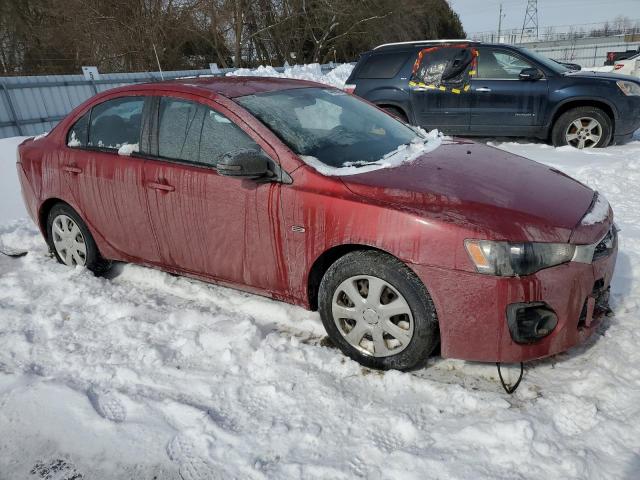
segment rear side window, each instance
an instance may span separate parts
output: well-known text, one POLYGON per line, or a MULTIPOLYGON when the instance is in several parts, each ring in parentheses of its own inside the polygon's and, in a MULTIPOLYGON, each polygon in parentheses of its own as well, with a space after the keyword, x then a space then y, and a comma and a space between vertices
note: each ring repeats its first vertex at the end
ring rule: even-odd
POLYGON ((409 53, 391 53, 387 54, 374 54, 368 57, 358 69, 357 78, 370 79, 390 79, 396 76, 400 69, 405 63, 409 57, 409 53))
POLYGON ((76 122, 71 128, 68 133, 67 138, 67 145, 70 147, 81 148, 87 146, 87 142, 89 122, 90 116, 91 111, 86 113, 79 119, 76 122))
POLYGON ((159 156, 165 158, 195 162, 199 161, 199 145, 203 122, 203 112, 199 105, 193 102, 163 97, 160 99, 159 120, 159 136, 158 140, 159 156))
POLYGON ((139 144, 142 115, 144 103, 144 97, 123 97, 111 100, 92 107, 88 146, 113 150, 117 150, 124 144, 135 145, 139 144))

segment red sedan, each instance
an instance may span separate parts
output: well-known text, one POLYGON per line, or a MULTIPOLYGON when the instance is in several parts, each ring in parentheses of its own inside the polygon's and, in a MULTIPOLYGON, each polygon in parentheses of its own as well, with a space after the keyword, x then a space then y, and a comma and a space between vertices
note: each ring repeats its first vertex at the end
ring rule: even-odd
POLYGON ((440 343, 442 356, 480 361, 517 362, 549 356, 579 343, 593 332, 606 307, 617 251, 616 231, 611 210, 602 196, 557 170, 489 147, 460 140, 438 143, 358 98, 323 85, 295 80, 240 77, 184 80, 123 87, 102 93, 79 106, 47 136, 25 141, 19 148, 18 170, 26 205, 55 256, 63 264, 84 266, 100 274, 115 260, 136 263, 257 293, 319 311, 330 338, 349 356, 370 367, 408 369, 422 363, 440 343), (392 161, 403 152, 419 152, 409 161, 392 161))

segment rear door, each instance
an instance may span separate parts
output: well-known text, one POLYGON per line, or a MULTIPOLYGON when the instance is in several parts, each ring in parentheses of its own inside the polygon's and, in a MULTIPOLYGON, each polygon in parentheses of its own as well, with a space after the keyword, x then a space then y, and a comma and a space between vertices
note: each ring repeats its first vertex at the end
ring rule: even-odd
POLYGON ((463 134, 468 131, 470 114, 469 92, 463 87, 459 88, 442 85, 441 77, 453 57, 460 53, 460 48, 448 46, 426 48, 417 55, 413 73, 409 83, 413 110, 418 124, 427 129, 438 128, 449 134, 463 134))
POLYGON ((543 122, 544 107, 548 98, 548 83, 546 78, 535 81, 519 80, 519 74, 525 68, 531 68, 535 66, 515 52, 497 47, 479 47, 477 76, 471 80, 470 111, 470 134, 526 134, 534 132, 543 122))
MULTIPOLYGON (((217 160, 224 154, 241 149, 261 149, 260 140, 252 131, 253 138, 232 120, 233 114, 222 108, 196 102, 186 97, 164 97, 157 97, 157 139, 145 168, 145 182, 150 214, 165 265, 179 270, 272 292, 282 290, 286 279, 282 259, 280 231, 280 184, 259 182, 221 176, 216 170, 217 160)), ((246 125, 234 118, 249 131, 246 125)))
POLYGON ((148 217, 143 179, 144 160, 136 156, 122 155, 117 152, 135 153, 140 143, 143 113, 149 106, 150 97, 138 96, 123 96, 108 100, 95 106, 77 121, 67 134, 67 148, 62 149, 61 169, 82 217, 92 230, 105 243, 119 254, 134 261, 155 263, 160 260, 158 249, 148 217))

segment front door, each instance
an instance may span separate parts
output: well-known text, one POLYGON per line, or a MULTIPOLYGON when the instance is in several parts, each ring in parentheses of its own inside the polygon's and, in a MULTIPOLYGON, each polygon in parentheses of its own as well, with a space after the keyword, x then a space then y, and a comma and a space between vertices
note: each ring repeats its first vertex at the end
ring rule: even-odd
POLYGON ((125 96, 108 100, 95 106, 75 123, 68 133, 67 146, 61 150, 61 164, 62 172, 83 218, 92 231, 117 253, 131 261, 158 263, 160 258, 147 210, 146 193, 143 187, 144 159, 129 155, 140 143, 141 120, 146 102, 143 96, 125 96))
POLYGON ((534 67, 529 62, 514 52, 504 49, 489 47, 479 47, 477 76, 471 81, 470 110, 470 133, 474 134, 501 135, 525 135, 534 133, 543 123, 543 108, 548 98, 548 82, 544 78, 536 81, 520 80, 519 75, 523 69, 534 67))
POLYGON ((222 155, 239 149, 261 149, 257 142, 219 110, 179 97, 162 97, 157 100, 158 116, 157 141, 145 166, 145 182, 150 214, 165 265, 175 269, 272 292, 281 291, 286 284, 286 276, 280 244, 280 185, 220 176, 214 167, 222 155))

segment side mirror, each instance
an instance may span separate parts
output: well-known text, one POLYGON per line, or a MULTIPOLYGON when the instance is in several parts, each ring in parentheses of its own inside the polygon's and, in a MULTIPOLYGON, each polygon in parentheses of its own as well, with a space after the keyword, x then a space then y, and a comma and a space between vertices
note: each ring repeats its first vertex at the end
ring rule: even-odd
POLYGON ((535 81, 539 80, 543 78, 543 73, 537 68, 530 67, 522 70, 519 75, 519 80, 530 81, 535 81))
POLYGON ((216 166, 217 170, 220 175, 232 177, 238 177, 248 179, 257 179, 274 175, 270 168, 271 159, 260 151, 252 150, 238 150, 224 155, 218 162, 216 166))

